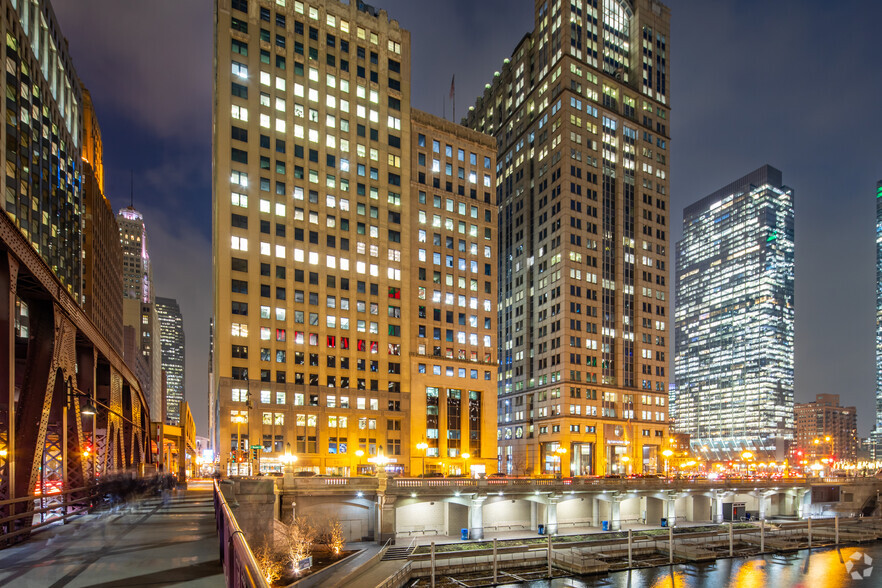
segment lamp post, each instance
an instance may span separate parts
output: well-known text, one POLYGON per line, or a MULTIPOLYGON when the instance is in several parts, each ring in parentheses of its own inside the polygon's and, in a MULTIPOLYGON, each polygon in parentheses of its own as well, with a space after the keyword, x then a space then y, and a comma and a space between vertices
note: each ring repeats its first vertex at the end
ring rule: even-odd
POLYGON ((423 441, 417 444, 416 448, 422 451, 421 462, 421 476, 425 476, 425 458, 428 447, 427 443, 423 441))
POLYGON ((470 477, 471 477, 470 471, 468 467, 468 461, 470 457, 470 455, 467 451, 461 454, 461 455, 464 461, 464 469, 469 478, 470 477))
POLYGON ((237 415, 231 419, 237 424, 237 442, 235 456, 236 470, 236 474, 239 475, 240 473, 239 469, 239 465, 241 457, 241 424, 246 421, 246 418, 241 415, 237 415))
POLYGON ((356 475, 358 475, 358 465, 360 465, 361 458, 364 454, 364 450, 359 449, 355 451, 356 461, 356 475))
POLYGON ((622 457, 622 461, 625 467, 625 474, 627 475, 631 474, 630 473, 629 467, 630 457, 626 455, 622 457))
POLYGON ((381 471, 384 476, 386 472, 385 468, 392 460, 383 455, 382 450, 380 450, 377 456, 369 458, 367 461, 376 465, 378 469, 378 476, 381 471))
POLYGON ((566 447, 558 446, 554 451, 557 457, 556 462, 558 472, 555 473, 559 476, 563 475, 562 474, 562 461, 563 455, 567 453, 566 447))
POLYGON ((673 455, 673 451, 669 449, 665 449, 662 454, 665 458, 665 478, 669 477, 669 458, 673 455))
POLYGON ((285 455, 281 459, 284 465, 284 475, 293 475, 293 467, 297 460, 298 459, 296 455, 292 455, 290 451, 290 443, 288 443, 285 455))

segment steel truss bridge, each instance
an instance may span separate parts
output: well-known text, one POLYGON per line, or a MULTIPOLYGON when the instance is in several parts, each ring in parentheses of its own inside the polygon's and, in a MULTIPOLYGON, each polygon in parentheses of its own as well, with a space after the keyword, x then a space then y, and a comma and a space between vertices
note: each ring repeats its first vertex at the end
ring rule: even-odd
POLYGON ((23 540, 35 528, 72 515, 90 506, 93 484, 99 477, 132 469, 144 470, 142 465, 151 462, 149 409, 139 383, 120 355, 102 335, 7 214, 0 214, 0 395, 0 547, 23 540))

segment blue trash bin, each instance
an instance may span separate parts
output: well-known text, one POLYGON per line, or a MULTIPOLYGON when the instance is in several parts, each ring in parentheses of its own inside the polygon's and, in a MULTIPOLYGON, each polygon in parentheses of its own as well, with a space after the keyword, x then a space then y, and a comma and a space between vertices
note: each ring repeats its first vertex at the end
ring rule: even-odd
POLYGON ((538 527, 538 534, 540 535, 544 535, 545 533, 545 527, 543 524, 539 524, 538 527))
POLYGON ((469 529, 465 528, 461 528, 461 540, 465 541, 470 539, 469 538, 469 529))
POLYGON ((609 521, 605 520, 603 521, 602 522, 602 530, 605 531, 609 531, 609 521))
POLYGON ((661 518, 661 527, 664 528, 668 527, 668 522, 667 518, 661 518))

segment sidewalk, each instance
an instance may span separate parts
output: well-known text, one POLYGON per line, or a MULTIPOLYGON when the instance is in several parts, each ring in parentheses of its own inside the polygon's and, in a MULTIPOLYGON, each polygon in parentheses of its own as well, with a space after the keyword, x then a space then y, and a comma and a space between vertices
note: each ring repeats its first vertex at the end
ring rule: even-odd
POLYGON ((118 513, 104 512, 80 517, 66 525, 59 525, 37 534, 25 543, 0 551, 0 584, 26 588, 50 588, 75 587, 106 588, 156 585, 161 586, 209 587, 224 586, 223 571, 220 564, 211 486, 210 482, 190 481, 188 490, 174 498, 170 506, 163 507, 158 497, 143 500, 118 513))

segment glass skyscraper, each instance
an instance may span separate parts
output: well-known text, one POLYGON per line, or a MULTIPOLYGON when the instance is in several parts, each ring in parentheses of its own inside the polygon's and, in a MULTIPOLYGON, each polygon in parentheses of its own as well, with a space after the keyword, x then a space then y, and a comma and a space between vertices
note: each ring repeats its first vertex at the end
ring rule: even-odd
POLYGON ((180 424, 181 404, 185 398, 185 338, 183 324, 183 317, 177 300, 169 298, 156 297, 155 307, 160 327, 161 357, 161 364, 166 376, 166 423, 180 424))
POLYGON ((876 335, 875 339, 876 359, 876 413, 875 426, 870 436, 870 448, 872 459, 879 460, 882 455, 882 179, 876 184, 876 280, 876 335))
POLYGON ((676 389, 672 397, 676 430, 690 434, 693 448, 711 459, 729 459, 747 449, 759 457, 784 459, 786 441, 793 436, 794 292, 794 220, 793 191, 782 184, 782 172, 766 165, 684 209, 684 236, 677 246, 677 273, 675 325, 675 367, 676 389))

